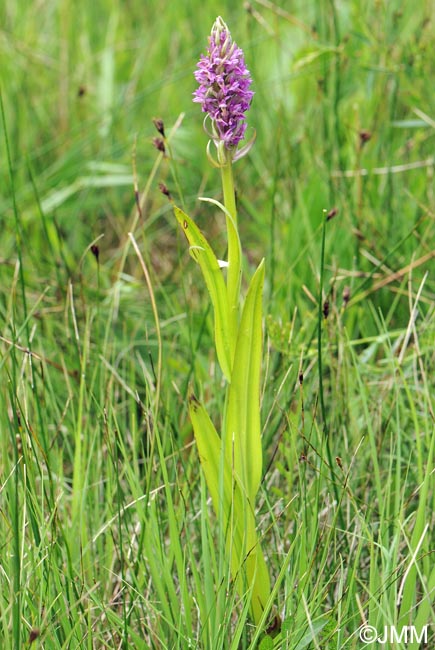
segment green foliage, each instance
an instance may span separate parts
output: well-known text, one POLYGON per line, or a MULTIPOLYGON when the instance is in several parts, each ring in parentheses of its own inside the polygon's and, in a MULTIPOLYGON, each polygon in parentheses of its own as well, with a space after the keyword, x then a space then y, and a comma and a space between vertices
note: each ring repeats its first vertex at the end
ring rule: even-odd
POLYGON ((238 587, 239 595, 249 592, 253 619, 257 625, 261 621, 270 590, 270 581, 266 565, 256 533, 254 510, 256 496, 260 485, 262 466, 262 454, 260 420, 260 376, 262 356, 262 302, 264 279, 264 265, 262 261, 250 283, 243 306, 240 322, 235 333, 236 341, 232 340, 233 333, 229 316, 230 307, 234 301, 230 279, 226 286, 216 258, 210 246, 192 220, 181 210, 174 205, 174 213, 189 242, 191 255, 200 266, 215 314, 215 341, 217 356, 221 363, 221 368, 229 383, 223 420, 223 432, 220 438, 204 408, 192 394, 190 398, 189 411, 201 463, 216 512, 221 518, 221 526, 225 531, 225 543, 233 577, 238 587))

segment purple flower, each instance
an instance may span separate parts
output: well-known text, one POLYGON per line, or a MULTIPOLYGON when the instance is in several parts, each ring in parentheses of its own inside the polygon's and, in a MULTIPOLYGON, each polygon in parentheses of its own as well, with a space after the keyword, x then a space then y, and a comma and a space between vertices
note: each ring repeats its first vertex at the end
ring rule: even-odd
POLYGON ((235 149, 244 136, 247 127, 245 113, 249 109, 254 92, 249 90, 252 80, 245 64, 243 52, 232 40, 229 30, 222 18, 218 17, 213 26, 206 55, 202 55, 194 75, 199 84, 199 88, 194 93, 193 101, 202 104, 202 111, 208 114, 212 123, 212 137, 216 144, 222 141, 227 149, 235 149))

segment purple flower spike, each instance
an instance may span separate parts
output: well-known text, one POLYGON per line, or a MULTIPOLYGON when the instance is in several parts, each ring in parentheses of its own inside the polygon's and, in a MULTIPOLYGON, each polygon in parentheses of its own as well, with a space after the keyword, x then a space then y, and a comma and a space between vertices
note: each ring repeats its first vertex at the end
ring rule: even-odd
POLYGON ((249 109, 254 93, 249 90, 252 80, 245 64, 243 52, 232 40, 230 32, 220 16, 214 23, 209 41, 207 55, 202 55, 194 75, 200 87, 195 91, 193 101, 202 104, 202 110, 210 117, 212 124, 212 137, 216 145, 223 142, 227 150, 234 150, 243 138, 247 127, 245 113, 249 109))

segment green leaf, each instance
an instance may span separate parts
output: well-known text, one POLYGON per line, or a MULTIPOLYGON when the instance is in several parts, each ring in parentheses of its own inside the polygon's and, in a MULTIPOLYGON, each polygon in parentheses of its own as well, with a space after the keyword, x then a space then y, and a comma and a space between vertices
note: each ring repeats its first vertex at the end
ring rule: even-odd
POLYGON ((231 368, 233 361, 239 321, 240 288, 241 282, 241 273, 242 253, 237 224, 236 207, 234 203, 234 190, 232 172, 232 162, 224 169, 222 169, 222 177, 227 197, 229 201, 229 206, 232 206, 233 213, 223 204, 213 199, 202 197, 199 199, 217 206, 222 210, 226 217, 228 245, 228 263, 227 286, 227 294, 229 310, 229 332, 231 351, 231 368))
POLYGON ((200 266, 214 309, 215 343, 218 360, 226 380, 231 381, 231 352, 229 336, 229 311, 227 293, 224 279, 215 254, 204 236, 189 216, 176 206, 174 206, 174 214, 184 233, 190 245, 190 254, 200 266))
POLYGON ((268 635, 264 637, 260 643, 259 648, 259 650, 273 650, 274 644, 273 640, 271 636, 268 635))
POLYGON ((210 418, 202 405, 192 394, 189 399, 189 411, 201 464, 216 513, 220 519, 225 531, 226 547, 227 555, 230 559, 232 577, 236 582, 238 593, 242 596, 251 590, 251 610, 254 621, 258 623, 261 618, 266 602, 270 594, 270 581, 267 567, 256 532, 254 511, 231 467, 227 462, 223 463, 221 440, 210 418))
POLYGON ((234 481, 230 466, 223 462, 221 440, 211 420, 202 404, 192 394, 189 399, 189 413, 193 428, 201 464, 216 514, 220 517, 223 526, 226 532, 227 550, 231 558, 232 573, 234 577, 238 573, 244 557, 244 549, 246 545, 243 541, 247 528, 245 525, 243 496, 239 486, 234 481))
MULTIPOLYGON (((208 489, 212 498, 215 511, 218 514, 221 508, 219 492, 219 473, 221 454, 221 440, 210 418, 202 405, 193 394, 189 398, 189 414, 192 424, 201 464, 206 480, 208 489)), ((227 493, 230 494, 231 490, 227 488, 227 493)))
MULTIPOLYGON (((328 620, 324 618, 320 618, 316 621, 312 621, 310 625, 310 629, 307 633, 299 642, 296 647, 296 650, 303 650, 312 643, 315 638, 318 641, 319 634, 327 624, 328 620)), ((317 647, 320 647, 318 642, 316 643, 317 647)))
POLYGON ((262 292, 264 280, 264 262, 262 260, 251 281, 244 304, 237 340, 225 424, 225 448, 228 460, 252 507, 261 481, 262 463, 261 429, 260 422, 260 380, 262 345, 262 292))

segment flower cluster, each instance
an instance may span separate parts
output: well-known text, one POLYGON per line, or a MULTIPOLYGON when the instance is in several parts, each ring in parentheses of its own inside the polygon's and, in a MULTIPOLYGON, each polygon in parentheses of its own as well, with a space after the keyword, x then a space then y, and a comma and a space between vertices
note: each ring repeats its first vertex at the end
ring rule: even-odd
POLYGON ((245 64, 243 52, 232 40, 229 30, 222 18, 218 17, 213 26, 206 55, 202 55, 194 75, 200 87, 194 92, 194 101, 202 104, 202 110, 210 117, 212 124, 212 137, 216 144, 222 141, 227 149, 233 150, 244 137, 247 125, 245 115, 250 106, 254 92, 249 90, 252 80, 245 64))

